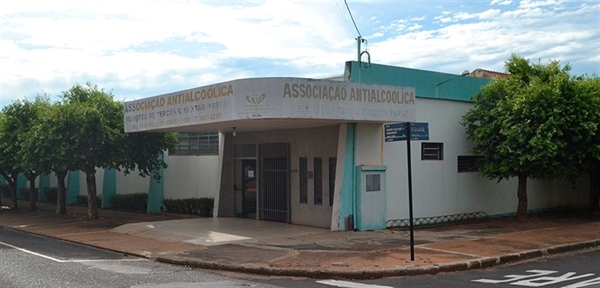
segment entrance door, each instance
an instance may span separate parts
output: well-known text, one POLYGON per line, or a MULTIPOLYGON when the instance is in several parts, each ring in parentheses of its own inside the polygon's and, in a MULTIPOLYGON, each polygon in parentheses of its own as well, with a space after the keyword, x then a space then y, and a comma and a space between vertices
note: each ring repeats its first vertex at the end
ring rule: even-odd
POLYGON ((285 143, 270 143, 259 145, 260 172, 259 199, 260 203, 259 207, 260 219, 265 220, 290 223, 290 205, 289 201, 290 197, 289 180, 289 144, 285 143))
POLYGON ((243 159, 242 162, 242 193, 243 197, 242 202, 242 211, 243 217, 250 218, 256 218, 257 191, 256 164, 256 160, 252 159, 243 159))

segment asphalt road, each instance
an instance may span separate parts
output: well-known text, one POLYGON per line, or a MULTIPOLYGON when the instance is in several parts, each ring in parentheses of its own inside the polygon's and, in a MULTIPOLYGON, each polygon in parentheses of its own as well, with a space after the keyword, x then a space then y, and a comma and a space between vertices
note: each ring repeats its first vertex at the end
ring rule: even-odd
POLYGON ((271 285, 227 277, 206 271, 179 266, 170 265, 141 258, 133 257, 49 238, 40 237, 0 228, 0 287, 4 288, 41 287, 47 288, 54 287, 133 287, 137 288, 198 287, 275 287, 271 285))
POLYGON ((312 279, 293 279, 287 278, 257 280, 263 283, 284 287, 333 287, 366 288, 412 287, 423 288, 436 287, 453 288, 476 287, 484 288, 521 287, 533 287, 556 288, 560 287, 575 288, 587 287, 585 288, 600 287, 600 249, 590 250, 558 255, 510 265, 504 265, 483 269, 433 275, 388 278, 365 281, 345 281, 326 279, 316 281, 312 279))
POLYGON ((590 250, 554 256, 517 264, 499 266, 486 269, 432 275, 378 279, 367 281, 344 281, 338 280, 256 276, 234 273, 222 273, 166 264, 49 238, 37 236, 0 228, 0 287, 6 288, 19 287, 134 287, 138 288, 197 287, 333 287, 360 288, 421 287, 537 287, 559 288, 600 287, 600 249, 590 250))

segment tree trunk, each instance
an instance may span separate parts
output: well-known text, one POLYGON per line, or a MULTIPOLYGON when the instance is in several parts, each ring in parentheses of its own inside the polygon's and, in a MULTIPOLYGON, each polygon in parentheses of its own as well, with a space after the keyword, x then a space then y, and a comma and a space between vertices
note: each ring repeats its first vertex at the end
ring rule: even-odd
POLYGON ((38 195, 36 189, 35 179, 37 178, 37 175, 33 174, 35 175, 30 176, 30 179, 28 179, 30 183, 29 202, 29 211, 36 211, 37 209, 36 204, 38 200, 38 195))
POLYGON ((598 212, 600 209, 600 163, 594 163, 589 171, 590 183, 590 193, 589 212, 592 214, 598 212))
POLYGON ((11 192, 11 197, 12 203, 10 208, 13 209, 17 210, 18 209, 17 192, 18 178, 19 172, 11 172, 7 173, 3 171, 0 171, 0 175, 6 180, 9 186, 9 188, 11 192))
POLYGON ((11 192, 12 204, 11 209, 17 210, 19 209, 18 205, 17 192, 18 188, 17 187, 17 177, 14 177, 13 181, 10 182, 11 192))
POLYGON ((527 217, 527 206, 528 202, 527 197, 527 178, 529 178, 525 175, 519 175, 518 178, 518 190, 517 194, 518 196, 518 200, 517 219, 520 220, 525 220, 527 217))
POLYGON ((88 194, 88 219, 91 220, 95 220, 99 219, 98 211, 96 203, 96 183, 95 172, 93 173, 86 173, 86 179, 88 194))
POLYGON ((56 214, 59 215, 64 215, 67 213, 66 208, 66 190, 65 179, 67 174, 66 170, 65 172, 60 171, 62 172, 55 172, 57 176, 57 193, 56 214))

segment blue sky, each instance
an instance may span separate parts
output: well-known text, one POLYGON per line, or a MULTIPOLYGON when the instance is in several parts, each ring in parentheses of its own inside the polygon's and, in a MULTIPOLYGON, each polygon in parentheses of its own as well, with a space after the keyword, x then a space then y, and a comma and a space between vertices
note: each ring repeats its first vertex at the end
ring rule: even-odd
MULTIPOLYGON (((17 99, 32 99, 39 94, 47 94, 58 100, 56 96, 76 83, 90 82, 113 93, 117 100, 133 100, 240 78, 278 76, 321 78, 342 75, 345 61, 356 60, 356 30, 343 0, 299 1, 92 1, 52 1, 5 0, 0 2, 0 108, 17 99)), ((523 1, 499 0, 479 1, 356 1, 347 1, 361 36, 367 40, 363 48, 369 52, 374 63, 451 73, 479 68, 504 72, 503 62, 513 53, 535 61, 559 60, 572 66, 572 75, 599 74, 600 62, 600 0, 566 1, 557 0, 523 1)))

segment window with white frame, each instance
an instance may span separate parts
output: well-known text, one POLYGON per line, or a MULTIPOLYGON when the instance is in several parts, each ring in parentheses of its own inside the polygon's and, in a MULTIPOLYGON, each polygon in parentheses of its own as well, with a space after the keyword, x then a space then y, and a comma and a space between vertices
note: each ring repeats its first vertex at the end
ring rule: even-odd
POLYGON ((205 133, 194 132, 190 133, 178 133, 179 143, 175 145, 174 149, 169 150, 169 155, 192 155, 197 156, 218 155, 219 143, 219 137, 218 133, 205 133))

